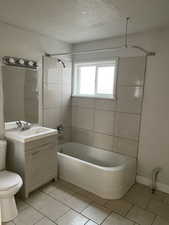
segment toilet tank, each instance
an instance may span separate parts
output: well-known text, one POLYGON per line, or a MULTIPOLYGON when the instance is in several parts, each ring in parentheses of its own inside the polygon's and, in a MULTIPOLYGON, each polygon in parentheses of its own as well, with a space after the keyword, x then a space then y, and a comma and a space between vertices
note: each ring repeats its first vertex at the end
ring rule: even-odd
POLYGON ((6 150, 7 142, 4 140, 0 140, 0 171, 5 169, 6 167, 6 150))

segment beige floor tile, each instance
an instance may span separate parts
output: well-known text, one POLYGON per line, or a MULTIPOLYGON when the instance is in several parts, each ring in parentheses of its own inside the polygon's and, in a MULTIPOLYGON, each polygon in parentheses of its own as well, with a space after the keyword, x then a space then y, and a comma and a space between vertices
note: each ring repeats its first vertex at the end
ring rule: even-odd
POLYGON ((88 219, 76 212, 72 210, 71 210, 68 212, 63 216, 57 220, 56 221, 57 224, 60 225, 82 225, 87 224, 85 223, 89 220, 88 219))
POLYGON ((2 223, 2 225, 16 225, 12 222, 7 222, 9 223, 2 223))
POLYGON ((62 185, 60 186, 65 188, 65 186, 67 190, 68 189, 74 192, 74 193, 82 191, 83 189, 75 185, 70 183, 63 180, 60 180, 59 183, 60 184, 62 185))
POLYGON ((81 195, 89 198, 93 200, 92 201, 100 205, 104 205, 108 200, 102 198, 92 193, 85 190, 82 190, 77 193, 81 195))
POLYGON ((148 206, 148 210, 163 218, 167 220, 169 220, 169 204, 164 203, 156 200, 152 199, 149 204, 148 206))
POLYGON ((39 203, 42 203, 40 202, 46 200, 50 197, 48 195, 43 193, 39 191, 34 191, 36 192, 32 192, 28 199, 26 199, 26 203, 36 208, 37 208, 39 203))
POLYGON ((134 185, 124 197, 124 199, 125 199, 130 202, 137 205, 138 206, 142 208, 146 208, 152 197, 151 190, 147 187, 143 185, 139 184, 135 184, 137 185, 134 185))
POLYGON ((152 199, 160 201, 165 201, 165 200, 169 195, 166 193, 156 190, 155 193, 152 194, 152 199))
POLYGON ((127 201, 123 199, 119 199, 121 200, 109 200, 104 206, 107 208, 111 209, 115 212, 123 216, 125 216, 130 209, 131 209, 132 205, 132 204, 127 201))
POLYGON ((16 198, 16 202, 17 208, 19 212, 29 207, 29 205, 27 204, 25 204, 27 203, 22 200, 18 198, 16 198))
POLYGON ((56 224, 47 218, 46 217, 44 218, 35 224, 38 225, 56 225, 56 224))
POLYGON ((55 187, 55 183, 53 182, 51 182, 47 184, 41 188, 41 191, 45 193, 50 193, 55 187))
POLYGON ((151 225, 155 217, 155 215, 138 207, 136 206, 134 206, 129 212, 127 215, 127 218, 131 220, 136 222, 137 223, 141 225, 151 225))
POLYGON ((47 195, 42 193, 37 194, 39 195, 35 195, 31 197, 27 200, 29 203, 31 205, 39 211, 44 215, 48 217, 52 220, 54 221, 58 218, 66 213, 69 209, 68 207, 63 204, 59 202, 47 195))
POLYGON ((156 217, 155 221, 154 219, 153 225, 169 225, 169 221, 167 221, 159 217, 156 217))
POLYGON ((98 224, 90 220, 84 225, 96 225, 98 224))
POLYGON ((66 203, 64 204, 68 205, 68 206, 76 211, 80 212, 84 210, 84 209, 88 207, 88 206, 91 202, 92 200, 83 196, 79 195, 80 194, 77 194, 73 195, 66 199, 66 203))
POLYGON ((17 225, 32 225, 36 223, 42 219, 43 217, 43 215, 42 215, 38 212, 32 208, 30 207, 28 208, 27 208, 23 210, 20 213, 19 211, 19 215, 14 219, 14 223, 17 225))
POLYGON ((71 198, 74 193, 70 191, 66 191, 61 189, 56 188, 52 190, 49 194, 49 195, 57 200, 62 201, 60 202, 66 203, 67 201, 67 199, 71 198))
POLYGON ((60 189, 68 192, 72 191, 70 192, 78 192, 76 191, 80 189, 76 186, 63 180, 59 180, 55 182, 54 185, 56 189, 60 189))
POLYGON ((103 223, 103 225, 134 225, 134 222, 131 221, 115 213, 112 213, 103 223))
POLYGON ((164 203, 169 204, 169 195, 168 193, 166 197, 165 195, 164 202, 164 203))
POLYGON ((67 192, 74 192, 72 193, 78 192, 76 191, 80 189, 74 185, 69 183, 62 180, 59 180, 55 182, 51 182, 47 184, 44 186, 43 187, 41 190, 42 190, 42 192, 46 193, 50 193, 54 191, 55 189, 60 190, 67 192))
POLYGON ((41 213, 45 215, 54 221, 55 220, 61 216, 63 216, 69 209, 69 208, 61 203, 56 201, 52 199, 48 200, 46 200, 40 203, 42 204, 38 207, 38 209, 41 213))
POLYGON ((93 204, 91 205, 85 209, 82 213, 84 215, 90 219, 94 221, 99 224, 103 222, 103 221, 111 212, 111 210, 102 206, 101 206, 97 204, 93 204))

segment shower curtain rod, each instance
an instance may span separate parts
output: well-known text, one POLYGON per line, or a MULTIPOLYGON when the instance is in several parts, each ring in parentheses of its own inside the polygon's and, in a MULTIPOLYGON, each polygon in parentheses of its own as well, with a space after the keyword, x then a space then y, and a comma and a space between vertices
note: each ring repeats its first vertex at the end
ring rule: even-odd
POLYGON ((148 51, 141 47, 136 45, 128 45, 128 27, 130 19, 130 17, 126 17, 125 31, 124 36, 124 45, 119 46, 110 48, 97 49, 91 50, 76 51, 72 52, 68 52, 52 54, 45 53, 45 56, 51 57, 58 56, 74 55, 83 54, 94 53, 108 51, 114 51, 122 49, 130 49, 128 48, 136 49, 140 51, 146 55, 147 56, 155 56, 156 53, 151 51, 148 51))
POLYGON ((97 49, 91 50, 87 50, 79 51, 69 52, 57 53, 53 54, 45 53, 45 56, 51 57, 60 56, 73 55, 84 54, 93 53, 97 53, 107 51, 114 51, 122 49, 127 49, 131 48, 132 49, 136 49, 142 52, 147 56, 155 56, 156 53, 154 52, 148 51, 141 47, 136 45, 131 45, 133 46, 121 46, 110 48, 97 49))

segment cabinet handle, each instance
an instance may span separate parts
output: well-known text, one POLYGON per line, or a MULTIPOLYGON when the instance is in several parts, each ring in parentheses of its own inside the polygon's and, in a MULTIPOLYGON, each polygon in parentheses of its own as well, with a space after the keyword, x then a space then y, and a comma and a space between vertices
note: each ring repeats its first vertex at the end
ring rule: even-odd
POLYGON ((38 145, 37 148, 50 146, 52 143, 43 143, 45 144, 38 145))
POLYGON ((35 152, 34 153, 33 151, 32 156, 36 155, 41 152, 40 150, 35 152))

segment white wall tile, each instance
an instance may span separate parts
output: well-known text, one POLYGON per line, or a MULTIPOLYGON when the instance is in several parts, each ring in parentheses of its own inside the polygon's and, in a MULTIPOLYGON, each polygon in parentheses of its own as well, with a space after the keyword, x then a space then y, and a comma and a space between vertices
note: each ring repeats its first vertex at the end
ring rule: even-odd
POLYGON ((63 76, 62 80, 63 78, 63 83, 71 84, 72 76, 71 71, 72 73, 72 66, 71 62, 68 62, 64 61, 66 65, 66 68, 64 68, 63 72, 63 76))
POLYGON ((62 86, 60 85, 51 84, 47 84, 46 86, 45 84, 44 93, 44 107, 47 108, 55 108, 56 106, 61 107, 62 97, 62 86))
POLYGON ((70 83, 66 82, 65 84, 64 81, 62 85, 63 89, 62 87, 63 96, 66 98, 71 98, 72 91, 71 88, 71 81, 70 83))
POLYGON ((96 147, 105 149, 106 150, 113 150, 122 154, 129 155, 127 156, 137 157, 137 150, 139 130, 139 124, 142 105, 143 87, 144 82, 145 57, 131 57, 129 58, 122 58, 120 59, 118 79, 117 86, 117 93, 118 95, 116 100, 104 99, 92 99, 86 98, 72 97, 72 103, 74 115, 72 115, 72 124, 74 127, 72 133, 73 141, 77 141, 81 143, 92 145, 96 147), (91 109, 93 113, 93 118, 90 112, 91 109), (90 129, 90 131, 86 131, 85 129, 90 129), (91 123, 94 123, 92 128, 91 123), (78 128, 84 128, 82 129, 76 129, 78 128))
POLYGON ((64 133, 62 138, 62 136, 58 139, 62 140, 60 141, 61 143, 70 142, 72 137, 71 136, 72 129, 69 127, 64 127, 64 133))
POLYGON ((47 64, 47 67, 45 73, 46 71, 45 83, 49 83, 62 84, 63 80, 63 70, 61 66, 61 65, 56 62, 56 59, 53 60, 55 60, 54 64, 51 64, 51 60, 50 58, 50 63, 47 64))
POLYGON ((118 113, 116 116, 115 133, 116 136, 132 139, 133 139, 137 140, 139 136, 139 125, 140 117, 139 115, 123 113, 118 113))
POLYGON ((116 109, 116 101, 114 100, 110 100, 96 99, 95 104, 95 108, 97 109, 106 110, 115 111, 116 109))
POLYGON ((104 149, 108 150, 113 151, 113 147, 114 149, 116 144, 115 141, 116 143, 116 138, 110 135, 107 135, 98 133, 94 133, 94 145, 95 147, 104 149))
POLYGON ((141 113, 142 101, 143 92, 143 88, 141 87, 134 87, 120 86, 118 89, 118 96, 117 107, 117 111, 121 112, 136 113, 141 113))
POLYGON ((85 129, 91 130, 93 127, 93 119, 94 111, 92 109, 76 107, 73 107, 72 110, 72 126, 75 127, 85 129))
POLYGON ((138 142, 137 141, 124 138, 122 138, 118 137, 117 146, 116 151, 120 153, 124 154, 128 156, 135 157, 137 157, 138 146, 138 142))
POLYGON ((91 145, 92 147, 93 143, 93 132, 88 130, 81 129, 72 127, 72 140, 73 142, 77 142, 82 144, 91 145))
POLYGON ((77 97, 73 97, 71 98, 72 106, 78 106, 79 99, 77 97))
POLYGON ((96 110, 95 112, 94 129, 97 132, 99 132, 107 134, 112 135, 114 130, 114 112, 108 111, 96 110))
POLYGON ((87 98, 81 97, 83 98, 77 97, 73 97, 72 100, 72 104, 73 106, 77 106, 87 108, 94 108, 95 104, 95 99, 93 98, 87 98))
POLYGON ((68 106, 69 107, 64 107, 62 113, 63 122, 64 126, 69 127, 71 127, 72 123, 72 108, 68 106))
POLYGON ((52 128, 56 128, 61 122, 62 124, 62 117, 61 110, 58 106, 58 108, 46 109, 44 111, 44 125, 47 127, 52 128))
POLYGON ((119 63, 118 81, 118 84, 123 85, 135 85, 133 86, 139 85, 143 85, 144 79, 145 61, 145 57, 127 57, 125 58, 120 58, 119 63))

